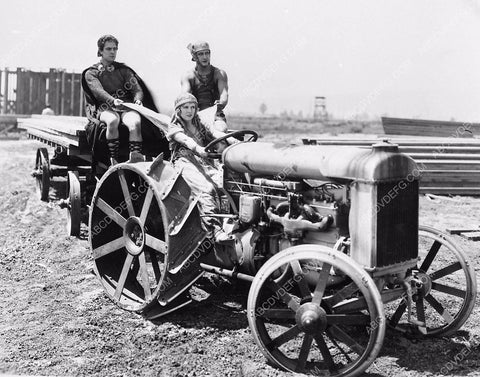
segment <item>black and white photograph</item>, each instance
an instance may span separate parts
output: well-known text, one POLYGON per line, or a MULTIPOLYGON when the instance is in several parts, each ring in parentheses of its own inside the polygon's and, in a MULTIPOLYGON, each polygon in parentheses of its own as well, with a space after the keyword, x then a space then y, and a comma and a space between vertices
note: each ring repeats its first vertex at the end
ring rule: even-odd
POLYGON ((148 376, 153 377, 285 377, 289 376, 390 377, 480 376, 480 300, 477 295, 480 265, 480 0, 346 0, 264 1, 176 0, 142 1, 0 0, 0 377, 148 376))

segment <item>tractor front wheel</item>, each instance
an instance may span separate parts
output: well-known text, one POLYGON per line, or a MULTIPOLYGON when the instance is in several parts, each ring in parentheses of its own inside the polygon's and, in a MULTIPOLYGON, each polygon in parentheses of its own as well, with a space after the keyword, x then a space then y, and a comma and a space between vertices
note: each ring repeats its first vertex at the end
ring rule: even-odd
POLYGON ((385 321, 382 302, 379 291, 369 274, 348 256, 327 247, 316 245, 298 245, 284 250, 267 261, 255 276, 248 297, 247 312, 249 324, 256 342, 267 359, 275 365, 291 372, 330 376, 357 376, 367 369, 376 358, 381 348, 385 332, 385 321), (278 271, 285 271, 290 275, 278 281, 278 271))

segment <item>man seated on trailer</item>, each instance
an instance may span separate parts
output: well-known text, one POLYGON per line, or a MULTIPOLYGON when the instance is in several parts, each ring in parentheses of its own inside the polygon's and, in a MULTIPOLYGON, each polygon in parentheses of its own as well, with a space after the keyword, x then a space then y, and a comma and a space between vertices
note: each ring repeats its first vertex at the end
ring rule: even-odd
POLYGON ((124 64, 115 61, 119 42, 113 35, 103 35, 97 42, 98 49, 97 54, 101 59, 83 72, 82 77, 82 84, 85 94, 87 105, 87 116, 90 120, 102 122, 106 125, 106 138, 111 165, 116 165, 118 158, 120 145, 119 128, 120 121, 128 128, 130 159, 142 159, 142 137, 141 118, 139 114, 122 106, 122 102, 132 102, 139 105, 145 100, 145 106, 157 111, 150 94, 142 81, 131 68, 124 64), (147 105, 147 99, 151 103, 151 107, 147 105))

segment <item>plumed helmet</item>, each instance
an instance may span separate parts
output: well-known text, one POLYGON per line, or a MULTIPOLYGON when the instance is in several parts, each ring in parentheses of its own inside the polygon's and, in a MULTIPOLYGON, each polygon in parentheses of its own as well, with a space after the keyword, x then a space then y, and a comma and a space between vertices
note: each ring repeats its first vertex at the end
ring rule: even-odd
POLYGON ((187 47, 191 53, 192 56, 192 60, 195 61, 196 55, 198 52, 206 50, 210 51, 210 49, 209 44, 205 41, 197 41, 197 42, 189 44, 187 47))
POLYGON ((195 96, 190 93, 182 93, 176 98, 174 106, 175 106, 175 110, 176 110, 181 106, 187 103, 191 103, 193 102, 198 108, 198 102, 195 96))
POLYGON ((119 41, 112 35, 106 34, 108 35, 105 35, 101 36, 97 42, 98 51, 97 52, 97 56, 100 57, 101 55, 101 51, 103 50, 106 43, 107 42, 114 42, 118 47, 119 41))

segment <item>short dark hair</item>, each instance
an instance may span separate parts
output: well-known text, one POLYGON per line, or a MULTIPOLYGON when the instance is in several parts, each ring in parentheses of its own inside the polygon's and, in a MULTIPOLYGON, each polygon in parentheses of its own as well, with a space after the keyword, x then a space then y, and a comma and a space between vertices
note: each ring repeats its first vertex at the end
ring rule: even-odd
POLYGON ((112 35, 108 35, 108 34, 100 37, 97 43, 98 48, 97 55, 99 58, 101 55, 101 51, 103 50, 106 43, 107 42, 114 42, 118 48, 119 41, 112 35))

